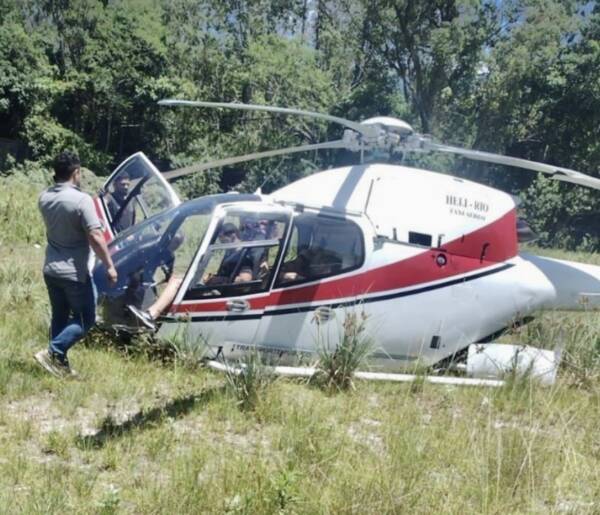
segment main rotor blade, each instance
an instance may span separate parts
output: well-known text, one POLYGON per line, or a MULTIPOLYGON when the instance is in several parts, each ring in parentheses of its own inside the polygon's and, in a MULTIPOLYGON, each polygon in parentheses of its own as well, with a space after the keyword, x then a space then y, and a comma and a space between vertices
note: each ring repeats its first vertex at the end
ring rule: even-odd
POLYGON ((209 162, 196 164, 162 173, 163 175, 169 181, 179 177, 206 170, 235 164, 248 161, 288 154, 313 150, 346 148, 348 143, 343 140, 335 140, 328 142, 299 146, 248 154, 234 157, 226 158, 209 162))
POLYGON ((516 167, 550 175, 552 179, 568 182, 600 190, 600 179, 569 169, 523 159, 485 152, 465 149, 460 147, 449 146, 426 141, 423 146, 424 150, 432 150, 444 153, 459 155, 466 158, 474 160, 516 167))
POLYGON ((320 119, 339 124, 343 126, 351 129, 365 136, 372 136, 374 131, 370 127, 335 116, 320 113, 289 108, 274 107, 270 106, 238 103, 227 103, 183 100, 175 99, 163 99, 157 103, 162 106, 188 106, 199 107, 224 108, 251 111, 258 111, 282 114, 305 116, 320 119))

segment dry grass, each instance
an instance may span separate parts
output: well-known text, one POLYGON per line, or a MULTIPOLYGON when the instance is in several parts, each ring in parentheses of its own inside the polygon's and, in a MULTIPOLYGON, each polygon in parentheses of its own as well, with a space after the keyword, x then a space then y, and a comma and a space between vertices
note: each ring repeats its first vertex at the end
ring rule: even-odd
MULTIPOLYGON (((355 389, 331 394, 298 382, 280 380, 260 389, 252 411, 239 410, 238 400, 227 391, 225 377, 194 366, 196 357, 184 341, 169 360, 153 359, 152 352, 130 352, 99 334, 73 349, 72 360, 83 376, 83 382, 61 382, 36 367, 31 353, 44 344, 49 311, 39 272, 42 254, 23 232, 18 246, 3 244, 0 250, 0 505, 2 513, 530 513, 597 513, 600 509, 600 397, 599 318, 592 314, 550 314, 508 336, 513 341, 564 346, 566 359, 557 384, 547 390, 519 380, 497 390, 451 388, 423 384, 417 389, 407 385, 356 383, 355 389)), ((32 200, 24 197, 19 200, 24 207, 32 200)))

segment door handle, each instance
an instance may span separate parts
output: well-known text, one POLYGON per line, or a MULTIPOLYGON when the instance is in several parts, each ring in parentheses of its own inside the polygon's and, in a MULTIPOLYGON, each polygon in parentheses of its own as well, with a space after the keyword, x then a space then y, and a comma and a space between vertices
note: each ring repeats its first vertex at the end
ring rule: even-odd
POLYGON ((233 299, 226 302, 227 311, 242 312, 247 310, 251 307, 248 301, 244 299, 233 299))
POLYGON ((335 312, 331 307, 327 306, 319 306, 314 312, 313 320, 318 324, 325 322, 331 319, 335 316, 335 312))

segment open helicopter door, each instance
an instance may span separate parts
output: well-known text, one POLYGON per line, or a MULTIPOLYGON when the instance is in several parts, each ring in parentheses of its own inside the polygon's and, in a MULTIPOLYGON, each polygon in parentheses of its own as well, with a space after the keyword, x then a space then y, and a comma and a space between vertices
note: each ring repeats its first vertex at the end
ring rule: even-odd
POLYGON ((138 152, 129 157, 119 165, 107 180, 95 201, 97 212, 103 224, 105 240, 111 241, 117 234, 146 219, 169 208, 180 204, 180 200, 176 193, 159 171, 146 156, 143 152, 138 152))
POLYGON ((217 208, 205 239, 184 279, 181 287, 167 317, 162 317, 165 322, 160 329, 159 336, 163 337, 182 330, 187 331, 186 337, 192 341, 207 344, 216 353, 232 358, 244 354, 252 343, 269 296, 281 255, 291 216, 291 210, 252 202, 245 205, 239 203, 217 208))

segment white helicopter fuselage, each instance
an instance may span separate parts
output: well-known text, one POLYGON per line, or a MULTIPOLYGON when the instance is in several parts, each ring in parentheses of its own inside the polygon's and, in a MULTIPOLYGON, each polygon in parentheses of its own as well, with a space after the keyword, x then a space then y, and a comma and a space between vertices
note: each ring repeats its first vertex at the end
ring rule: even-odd
MULTIPOLYGON (((185 328, 189 337, 202 339, 218 354, 235 357, 255 347, 274 356, 282 363, 296 360, 298 355, 315 353, 319 346, 334 346, 340 342, 348 315, 360 316, 366 323, 365 333, 374 341, 375 354, 385 366, 415 362, 433 364, 453 355, 470 344, 484 340, 537 310, 544 308, 582 309, 593 304, 600 291, 600 267, 519 255, 516 226, 516 204, 510 195, 482 185, 450 176, 401 166, 370 164, 330 170, 309 176, 264 197, 253 209, 288 209, 293 220, 297 214, 312 211, 321 215, 350 220, 361 229, 365 256, 361 264, 350 271, 299 284, 279 285, 273 280, 266 291, 225 299, 186 299, 186 293, 194 279, 203 249, 185 277, 182 286, 159 331, 159 336, 168 337, 185 328)), ((288 246, 292 237, 289 230, 284 237, 288 246)), ((226 208, 236 209, 234 202, 226 208)), ((274 266, 282 267, 281 259, 274 266)))
MULTIPOLYGON (((214 356, 237 357, 255 348, 282 364, 325 347, 333 348, 342 341, 355 317, 366 326, 362 335, 373 339, 375 355, 386 368, 417 362, 431 365, 448 359, 475 343, 491 340, 499 332, 540 309, 587 309, 598 306, 600 298, 600 267, 518 253, 518 236, 528 232, 518 229, 515 198, 495 189, 443 174, 396 165, 364 164, 316 173, 268 195, 216 195, 182 203, 167 181, 213 168, 233 166, 250 161, 311 151, 343 149, 365 155, 433 152, 545 174, 552 179, 600 190, 600 179, 567 168, 438 143, 414 131, 406 122, 383 116, 357 122, 322 113, 266 105, 163 99, 160 106, 241 110, 324 120, 345 129, 340 139, 226 157, 162 173, 140 152, 125 160, 107 181, 96 202, 118 270, 119 282, 114 288, 106 283, 106 270, 97 264, 93 274, 101 295, 105 322, 114 329, 127 331, 155 327, 141 311, 155 306, 161 269, 169 284, 157 304, 171 306, 158 320, 158 337, 170 338, 179 333, 192 345, 207 344, 214 356), (114 208, 115 178, 126 174, 132 188, 122 206, 114 208), (163 295, 178 289, 174 299, 163 295)), ((509 369, 523 349, 490 349, 492 360, 509 353, 509 369)))

